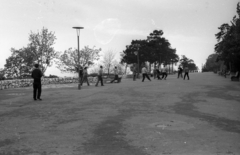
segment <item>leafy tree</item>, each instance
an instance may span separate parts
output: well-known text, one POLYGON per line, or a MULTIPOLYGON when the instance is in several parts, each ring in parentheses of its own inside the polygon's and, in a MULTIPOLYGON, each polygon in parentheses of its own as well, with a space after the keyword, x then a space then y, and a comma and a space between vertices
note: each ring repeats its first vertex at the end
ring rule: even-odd
POLYGON ((4 80, 5 78, 5 70, 1 68, 0 69, 0 80, 4 80))
POLYGON ((47 69, 47 67, 50 67, 53 63, 53 59, 57 58, 59 54, 60 53, 55 51, 53 46, 55 43, 56 38, 55 33, 50 31, 50 33, 47 28, 42 27, 44 28, 39 32, 36 33, 32 32, 30 33, 29 40, 30 42, 28 46, 29 46, 34 55, 34 58, 37 63, 40 64, 42 72, 44 73, 47 69))
POLYGON ((180 64, 184 67, 188 67, 188 64, 195 62, 193 60, 188 58, 184 55, 182 55, 182 58, 180 60, 180 64))
POLYGON ((209 55, 203 68, 203 71, 213 71, 215 72, 220 69, 220 67, 223 63, 222 61, 218 61, 218 56, 220 55, 216 54, 213 54, 209 55))
POLYGON ((191 70, 198 70, 198 68, 192 59, 187 58, 185 55, 182 55, 182 58, 180 60, 180 64, 184 67, 188 67, 190 71, 191 70))
POLYGON ((232 66, 236 69, 234 70, 240 70, 240 3, 238 3, 237 6, 237 16, 234 16, 231 22, 231 24, 226 23, 222 24, 218 29, 221 31, 215 35, 218 42, 215 46, 215 51, 218 55, 218 60, 220 60, 224 62, 224 63, 229 69, 231 65, 232 66))
POLYGON ((73 50, 74 49, 70 48, 69 49, 64 51, 64 53, 59 56, 56 61, 57 67, 59 69, 63 72, 76 72, 78 71, 78 67, 79 65, 82 66, 90 66, 94 64, 94 61, 99 59, 99 52, 101 51, 100 47, 99 49, 95 49, 95 47, 91 48, 90 48, 87 46, 86 46, 81 50, 79 51, 80 55, 80 59, 79 60, 80 64, 78 65, 78 51, 77 49, 73 50))
POLYGON ((27 46, 22 48, 18 50, 18 49, 11 48, 11 56, 7 59, 6 60, 5 69, 7 78, 8 77, 15 77, 20 78, 28 76, 30 76, 33 64, 37 62, 38 63, 39 63, 44 74, 45 70, 46 71, 47 67, 52 65, 52 60, 57 57, 58 53, 58 52, 55 51, 53 47, 52 47, 56 38, 53 32, 48 32, 48 29, 44 28, 40 31, 42 32, 35 33, 31 32, 29 36, 29 40, 30 42, 27 46))
POLYGON ((189 70, 196 71, 194 70, 198 70, 198 68, 195 63, 189 63, 188 66, 189 70))
POLYGON ((30 76, 32 68, 34 61, 34 56, 29 47, 27 48, 22 48, 18 50, 17 50, 13 48, 11 49, 11 53, 12 53, 10 57, 6 59, 6 64, 4 65, 5 69, 5 73, 7 77, 13 77, 22 78, 27 76, 28 77, 30 76))
POLYGON ((146 62, 150 62, 150 67, 153 62, 156 66, 157 63, 159 67, 162 63, 166 65, 171 63, 171 61, 178 61, 178 56, 176 53, 176 49, 172 49, 170 44, 168 40, 163 37, 162 38, 163 32, 162 30, 154 30, 147 38, 146 40, 133 40, 130 45, 126 46, 126 50, 123 51, 121 55, 121 62, 129 64, 134 63, 138 63, 138 59, 136 55, 133 52, 138 51, 139 62, 140 64, 144 64, 146 62))

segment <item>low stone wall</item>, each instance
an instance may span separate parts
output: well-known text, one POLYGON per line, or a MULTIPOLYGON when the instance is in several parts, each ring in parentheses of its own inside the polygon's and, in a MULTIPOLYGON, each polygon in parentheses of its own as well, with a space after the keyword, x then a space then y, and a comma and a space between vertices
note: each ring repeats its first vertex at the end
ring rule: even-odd
MULTIPOLYGON (((14 88, 29 87, 33 85, 33 79, 16 79, 14 80, 1 80, 0 83, 0 90, 12 88, 14 88)), ((42 85, 55 84, 61 84, 74 83, 78 83, 78 78, 42 78, 42 85)), ((91 83, 95 83, 97 81, 97 77, 88 77, 88 81, 91 83)))

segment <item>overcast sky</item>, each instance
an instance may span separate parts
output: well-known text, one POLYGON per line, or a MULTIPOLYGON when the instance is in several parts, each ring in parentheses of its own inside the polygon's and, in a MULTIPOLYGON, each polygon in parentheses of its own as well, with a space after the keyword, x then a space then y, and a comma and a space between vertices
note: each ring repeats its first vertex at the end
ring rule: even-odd
MULTIPOLYGON (((178 55, 185 55, 193 60, 200 68, 210 54, 214 53, 214 46, 217 42, 214 35, 219 31, 218 28, 222 23, 229 23, 236 13, 236 8, 237 4, 240 0, 0 0, 0 68, 4 68, 5 60, 11 55, 10 48, 20 49, 29 43, 28 38, 31 31, 37 32, 44 27, 54 32, 57 38, 56 43, 54 46, 56 50, 62 52, 70 47, 77 48, 77 36, 76 31, 71 28, 74 26, 80 26, 84 27, 80 34, 80 49, 87 45, 91 47, 102 48, 101 54, 110 49, 115 51, 119 59, 119 53, 126 49, 126 45, 130 44, 132 40, 141 39, 146 39, 151 32, 156 29, 161 29, 164 33, 163 37, 169 40, 173 48, 176 48, 178 55)), ((53 67, 48 70, 46 74, 52 74, 59 75, 60 71, 53 67)))

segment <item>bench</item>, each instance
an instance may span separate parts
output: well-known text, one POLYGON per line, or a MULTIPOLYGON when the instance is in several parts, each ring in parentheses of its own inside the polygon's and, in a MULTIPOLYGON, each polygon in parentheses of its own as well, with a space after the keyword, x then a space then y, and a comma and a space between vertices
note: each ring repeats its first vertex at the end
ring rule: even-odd
MULTIPOLYGON (((108 76, 103 76, 103 82, 106 83, 110 83, 115 77, 116 76, 112 76, 106 77, 108 76)), ((114 83, 120 83, 122 78, 123 77, 118 77, 118 80, 115 80, 114 83)))

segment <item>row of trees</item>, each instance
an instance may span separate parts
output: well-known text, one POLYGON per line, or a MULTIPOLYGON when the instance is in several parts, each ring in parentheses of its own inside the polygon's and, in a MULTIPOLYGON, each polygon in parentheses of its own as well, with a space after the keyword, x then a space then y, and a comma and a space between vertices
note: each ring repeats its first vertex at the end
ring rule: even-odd
MULTIPOLYGON (((31 32, 29 36, 29 42, 27 46, 22 48, 18 49, 11 48, 11 56, 7 58, 4 67, 4 69, 0 69, 0 78, 3 79, 4 77, 11 78, 20 78, 29 77, 31 73, 34 64, 36 63, 40 64, 40 68, 44 74, 48 67, 52 66, 54 62, 57 64, 57 68, 64 72, 75 72, 79 69, 78 62, 78 53, 77 49, 70 48, 66 50, 62 54, 54 49, 53 45, 55 44, 56 37, 54 33, 43 27, 41 31, 37 33, 31 32)), ((100 56, 99 53, 102 49, 95 49, 95 47, 91 48, 87 46, 80 50, 80 66, 84 66, 88 65, 89 66, 93 65, 95 60, 98 60, 100 56)))
MULTIPOLYGON (((44 28, 39 32, 35 33, 31 32, 29 36, 29 42, 27 46, 20 49, 11 48, 11 56, 6 59, 6 64, 4 65, 4 69, 0 69, 0 78, 4 77, 11 78, 20 78, 29 77, 31 73, 34 63, 40 64, 42 72, 45 73, 48 67, 52 66, 54 62, 58 69, 63 72, 69 72, 74 73, 78 72, 79 68, 86 66, 90 67, 94 65, 94 62, 97 62, 100 58, 100 54, 101 48, 98 49, 94 47, 85 46, 84 48, 80 50, 80 67, 78 61, 78 50, 76 49, 70 48, 61 53, 55 50, 53 46, 55 43, 56 37, 54 33, 45 28, 44 28)), ((112 50, 106 51, 102 61, 99 65, 103 65, 105 70, 109 74, 112 70, 115 65, 119 68, 120 72, 126 72, 127 65, 123 67, 124 64, 130 64, 137 63, 137 58, 134 52, 137 51, 139 52, 139 58, 140 64, 144 64, 145 62, 149 62, 151 64, 158 65, 158 67, 163 64, 164 65, 180 62, 184 67, 187 66, 192 70, 196 70, 197 68, 193 61, 184 56, 180 59, 176 53, 176 49, 171 48, 171 45, 168 40, 163 37, 162 38, 163 32, 162 30, 154 30, 147 38, 146 40, 133 40, 130 45, 126 46, 126 48, 121 55, 121 63, 120 63, 114 59, 116 53, 112 50)))
POLYGON ((219 55, 215 53, 210 55, 209 55, 207 59, 205 64, 203 65, 202 70, 204 72, 212 71, 217 72, 219 69, 220 71, 221 66, 224 64, 223 61, 219 61, 218 58, 219 55))
POLYGON ((197 67, 192 59, 190 59, 183 55, 181 59, 179 57, 176 53, 176 49, 172 48, 170 43, 166 38, 162 37, 164 31, 160 30, 154 30, 147 38, 146 40, 132 40, 131 45, 127 45, 125 50, 122 52, 121 57, 121 62, 123 63, 132 64, 136 63, 137 64, 139 60, 140 67, 146 63, 144 62, 148 62, 150 65, 154 64, 154 66, 158 66, 158 68, 162 65, 169 65, 173 63, 176 63, 180 61, 180 64, 184 67, 188 66, 192 70, 197 70, 197 67), (138 53, 137 52, 138 59, 136 56, 136 50, 138 53))
POLYGON ((228 70, 235 71, 240 70, 240 3, 238 3, 237 6, 237 15, 234 16, 230 23, 231 24, 226 23, 222 24, 218 29, 221 31, 215 35, 218 42, 215 46, 215 54, 211 54, 208 58, 205 65, 203 67, 203 71, 210 71, 219 70, 222 65, 226 66, 228 70))

